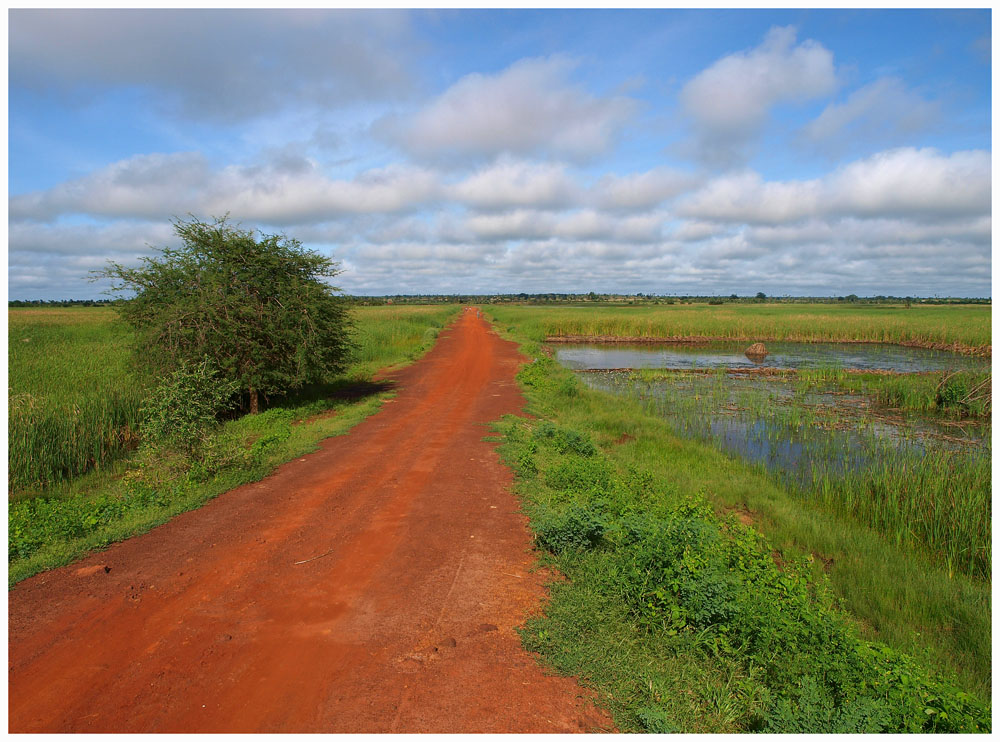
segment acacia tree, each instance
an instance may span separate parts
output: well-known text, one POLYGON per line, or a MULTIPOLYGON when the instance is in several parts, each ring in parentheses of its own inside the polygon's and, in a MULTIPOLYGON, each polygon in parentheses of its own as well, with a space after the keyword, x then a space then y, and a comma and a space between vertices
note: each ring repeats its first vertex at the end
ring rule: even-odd
POLYGON ((178 249, 164 248, 159 258, 144 258, 139 267, 130 268, 112 261, 99 275, 113 279, 112 294, 134 294, 117 305, 120 315, 136 332, 136 362, 160 377, 185 364, 196 364, 209 358, 224 380, 235 382, 245 391, 251 414, 259 410, 259 396, 287 392, 341 371, 350 346, 348 335, 350 321, 345 303, 336 293, 340 291, 322 280, 340 275, 339 264, 283 235, 263 235, 232 225, 223 217, 207 223, 196 220, 174 222, 175 232, 184 245, 178 249))

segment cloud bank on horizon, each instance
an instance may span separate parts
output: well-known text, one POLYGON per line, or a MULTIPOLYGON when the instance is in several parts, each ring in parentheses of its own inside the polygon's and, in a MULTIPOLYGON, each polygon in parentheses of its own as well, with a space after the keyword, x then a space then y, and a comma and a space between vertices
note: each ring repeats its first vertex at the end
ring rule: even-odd
POLYGON ((104 286, 86 280, 109 259, 130 264, 173 242, 171 218, 229 216, 247 226, 283 233, 338 259, 346 270, 337 281, 349 293, 628 292, 698 294, 990 296, 991 292, 991 49, 990 11, 370 11, 12 10, 9 16, 9 297, 14 298, 93 298, 104 286))

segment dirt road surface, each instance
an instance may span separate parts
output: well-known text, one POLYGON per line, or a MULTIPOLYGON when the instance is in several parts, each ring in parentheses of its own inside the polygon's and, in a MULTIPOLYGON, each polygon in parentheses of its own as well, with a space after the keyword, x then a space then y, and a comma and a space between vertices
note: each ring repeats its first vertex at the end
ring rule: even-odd
POLYGON ((521 646, 514 628, 543 604, 542 576, 535 572, 525 520, 509 490, 512 478, 484 437, 487 423, 524 405, 513 378, 521 359, 514 345, 498 338, 474 310, 466 310, 423 360, 393 375, 399 395, 345 436, 326 440, 318 452, 283 466, 265 480, 238 488, 152 531, 69 566, 25 580, 9 593, 9 729, 13 732, 567 732, 611 729, 611 722, 574 680, 547 675, 521 646))

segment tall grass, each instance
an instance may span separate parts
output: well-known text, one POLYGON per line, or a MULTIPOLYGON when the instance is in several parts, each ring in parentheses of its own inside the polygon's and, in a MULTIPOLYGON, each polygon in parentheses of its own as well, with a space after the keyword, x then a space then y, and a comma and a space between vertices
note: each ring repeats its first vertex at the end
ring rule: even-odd
POLYGON ((944 387, 949 383, 969 390, 991 379, 991 373, 966 371, 953 374, 942 372, 894 375, 871 373, 848 373, 842 369, 821 369, 817 370, 799 370, 796 375, 796 383, 803 389, 832 384, 844 391, 863 394, 871 398, 875 403, 886 407, 925 413, 934 413, 956 418, 988 418, 990 414, 989 406, 981 399, 964 402, 960 399, 949 398, 944 387))
POLYGON ((845 514, 871 526, 897 545, 925 547, 937 560, 944 562, 949 574, 959 572, 990 581, 992 568, 991 549, 991 452, 936 451, 931 455, 908 454, 881 447, 864 469, 836 475, 817 472, 813 487, 804 490, 805 497, 814 496, 828 509, 845 514))
MULTIPOLYGON (((14 308, 9 310, 9 491, 15 499, 40 493, 47 488, 121 459, 139 442, 140 410, 146 390, 141 379, 130 371, 130 332, 109 308, 14 308)), ((379 368, 406 361, 431 342, 441 326, 459 310, 454 306, 436 307, 418 306, 410 307, 360 307, 353 310, 355 347, 344 376, 351 379, 369 379, 379 368)))
POLYGON ((660 307, 561 307, 500 306, 490 307, 491 314, 504 326, 515 325, 527 336, 539 341, 548 336, 574 335, 655 338, 711 337, 745 341, 772 340, 805 341, 854 341, 959 346, 968 349, 980 349, 991 344, 991 311, 989 306, 866 306, 761 304, 757 305, 730 304, 718 306, 704 305, 683 305, 660 307))
POLYGON ((351 311, 356 325, 353 336, 356 347, 352 354, 346 375, 355 378, 370 378, 376 371, 412 358, 414 354, 429 346, 439 331, 460 309, 457 305, 439 306, 384 306, 358 307, 351 311))
POLYGON ((106 308, 70 308, 50 309, 20 308, 9 310, 9 418, 8 422, 9 464, 8 490, 12 492, 49 485, 114 461, 135 445, 144 388, 129 370, 129 330, 116 322, 114 312, 106 308))

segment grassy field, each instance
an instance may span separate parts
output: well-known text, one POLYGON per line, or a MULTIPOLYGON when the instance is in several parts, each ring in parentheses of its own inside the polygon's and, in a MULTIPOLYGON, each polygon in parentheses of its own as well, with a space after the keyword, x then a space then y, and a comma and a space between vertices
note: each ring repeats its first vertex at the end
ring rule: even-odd
MULTIPOLYGON (((111 464, 137 446, 140 409, 145 391, 142 382, 129 369, 129 329, 121 324, 111 308, 70 307, 54 309, 18 308, 9 310, 9 492, 16 498, 35 495, 56 483, 111 464)), ((358 307, 354 312, 356 349, 343 378, 366 380, 380 368, 408 360, 431 342, 441 324, 456 312, 457 308, 416 306, 412 307, 358 307)))
MULTIPOLYGON (((109 310, 76 308, 40 310, 11 311, 11 336, 30 337, 38 349, 28 352, 11 344, 10 394, 31 394, 39 400, 36 407, 57 420, 61 414, 72 415, 79 436, 46 448, 33 442, 42 434, 55 435, 49 430, 17 426, 46 417, 11 418, 10 447, 12 482, 15 461, 23 467, 20 481, 48 481, 47 488, 30 487, 13 493, 9 498, 8 549, 10 585, 41 570, 70 562, 90 550, 145 531, 240 484, 261 479, 277 465, 312 450, 323 438, 343 433, 377 408, 392 391, 370 381, 375 370, 413 361, 433 344, 439 330, 457 314, 459 307, 365 307, 355 311, 357 347, 349 367, 341 377, 273 402, 270 408, 258 415, 242 417, 220 425, 202 459, 194 462, 175 452, 139 450, 126 458, 123 447, 105 457, 98 467, 91 461, 83 474, 63 470, 55 477, 51 459, 41 459, 37 453, 88 446, 100 436, 105 419, 88 413, 101 409, 99 390, 127 390, 134 381, 127 372, 127 332, 115 323, 109 310), (58 379, 55 369, 70 368, 73 354, 89 357, 78 376, 58 379), (45 347, 64 365, 46 368, 45 347)), ((138 427, 139 390, 124 423, 134 429, 138 427)))
POLYGON ((490 311, 502 326, 516 324, 522 336, 539 341, 548 336, 582 335, 648 338, 710 337, 747 341, 785 340, 792 341, 856 341, 958 346, 968 349, 980 349, 991 344, 991 307, 975 305, 961 306, 906 306, 880 305, 860 306, 781 304, 734 304, 730 305, 684 305, 657 307, 490 307, 490 311))
POLYGON ((129 371, 129 330, 117 324, 111 308, 10 309, 8 313, 9 330, 8 388, 9 400, 9 492, 15 493, 59 481, 112 462, 135 445, 143 390, 129 371))

